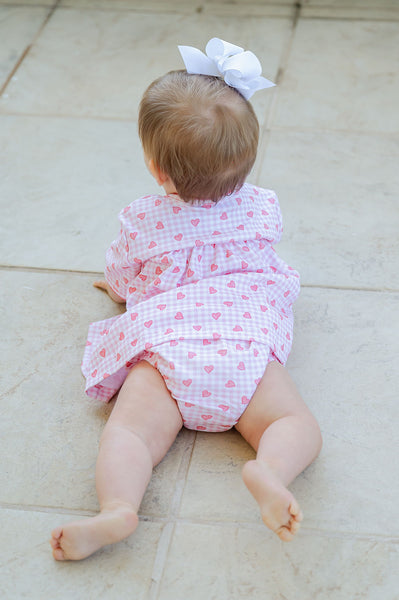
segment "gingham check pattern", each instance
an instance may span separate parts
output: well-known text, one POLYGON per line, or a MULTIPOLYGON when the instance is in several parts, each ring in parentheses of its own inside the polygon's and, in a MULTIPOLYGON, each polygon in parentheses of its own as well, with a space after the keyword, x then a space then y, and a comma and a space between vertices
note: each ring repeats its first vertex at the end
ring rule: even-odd
POLYGON ((271 245, 281 239, 282 223, 277 197, 272 191, 245 184, 239 192, 222 199, 216 204, 208 202, 185 203, 174 196, 149 196, 135 201, 120 213, 121 232, 107 252, 105 273, 108 283, 121 297, 126 298, 127 311, 122 316, 91 324, 82 368, 87 380, 86 392, 91 396, 107 401, 119 389, 130 367, 146 352, 158 352, 158 346, 167 342, 229 340, 258 343, 267 347, 264 357, 272 351, 277 359, 284 364, 291 348, 293 323, 292 306, 299 292, 299 275, 278 256, 271 245))

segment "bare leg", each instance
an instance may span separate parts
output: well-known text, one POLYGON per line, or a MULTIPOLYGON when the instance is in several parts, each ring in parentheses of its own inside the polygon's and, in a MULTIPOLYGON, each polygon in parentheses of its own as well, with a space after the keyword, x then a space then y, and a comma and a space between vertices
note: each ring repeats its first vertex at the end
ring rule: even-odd
POLYGON ((298 529, 303 516, 296 500, 287 487, 319 454, 322 443, 320 429, 314 417, 303 401, 285 368, 279 362, 271 362, 267 367, 264 375, 248 407, 235 427, 257 452, 256 460, 249 461, 243 468, 243 479, 249 490, 259 504, 263 521, 271 529, 284 541, 290 541, 298 529))
POLYGON ((102 435, 96 469, 96 486, 101 512, 95 517, 72 522, 53 531, 51 542, 54 558, 58 560, 78 560, 86 557, 105 545, 118 542, 133 533, 138 523, 137 513, 144 494, 151 477, 153 467, 161 461, 174 441, 182 425, 181 415, 159 372, 148 363, 143 360, 132 369, 121 389, 113 410, 102 435))

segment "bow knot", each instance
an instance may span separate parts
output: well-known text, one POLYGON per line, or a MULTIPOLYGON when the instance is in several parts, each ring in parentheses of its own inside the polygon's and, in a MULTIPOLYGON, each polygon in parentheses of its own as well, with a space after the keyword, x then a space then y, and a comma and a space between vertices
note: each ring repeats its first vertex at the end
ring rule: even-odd
POLYGON ((248 100, 256 91, 274 86, 275 84, 261 75, 262 69, 259 61, 255 54, 250 51, 244 51, 243 48, 217 38, 213 38, 206 44, 206 55, 198 49, 190 46, 178 46, 181 55, 187 71, 190 74, 195 74, 217 76, 222 76, 226 84, 236 89, 248 100))

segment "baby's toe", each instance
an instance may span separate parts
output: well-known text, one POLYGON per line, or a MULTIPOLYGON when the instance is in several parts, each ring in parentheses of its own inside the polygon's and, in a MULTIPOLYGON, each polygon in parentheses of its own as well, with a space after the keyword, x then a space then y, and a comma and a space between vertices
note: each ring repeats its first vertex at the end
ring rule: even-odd
POLYGON ((276 532, 278 536, 282 541, 287 542, 291 541, 293 539, 294 535, 287 527, 283 526, 276 532))
POLYGON ((57 549, 53 549, 53 553, 52 553, 55 560, 60 561, 65 561, 66 559, 64 552, 61 548, 55 548, 57 549))

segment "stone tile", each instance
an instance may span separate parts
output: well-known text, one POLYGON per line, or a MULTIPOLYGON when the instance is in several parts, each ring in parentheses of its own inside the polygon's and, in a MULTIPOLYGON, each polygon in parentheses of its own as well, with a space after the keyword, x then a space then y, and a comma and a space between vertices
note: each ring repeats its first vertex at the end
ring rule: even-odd
MULTIPOLYGON (((4 467, 0 473, 0 503, 11 505, 30 505, 89 511, 98 511, 94 477, 99 438, 111 407, 88 399, 84 392, 84 378, 79 371, 89 323, 117 314, 120 309, 98 290, 92 288, 90 279, 81 275, 40 273, 21 271, 2 271, 1 276, 2 336, 0 342, 0 350, 3 357, 3 376, 0 428, 0 451, 4 467)), ((169 454, 157 468, 142 505, 141 512, 146 515, 166 516, 169 511, 182 458, 192 443, 193 432, 182 432, 169 454)))
POLYGON ((397 22, 380 22, 301 19, 298 24, 288 64, 279 90, 275 124, 282 127, 309 128, 344 130, 358 130, 380 132, 399 132, 399 113, 396 109, 399 103, 399 84, 395 76, 399 57, 399 27, 397 22))
POLYGON ((167 562, 158 600, 172 600, 180 598, 219 600, 219 599, 240 600, 244 598, 259 600, 270 598, 293 600, 300 598, 316 598, 320 600, 346 600, 350 598, 366 598, 370 600, 395 600, 397 596, 396 566, 398 559, 398 546, 382 540, 347 538, 328 536, 298 534, 298 538, 289 545, 270 537, 261 530, 233 524, 227 526, 190 524, 177 525, 167 562))
POLYGON ((273 130, 265 140, 265 153, 259 163, 257 182, 262 186, 275 189, 279 196, 284 222, 283 238, 277 249, 285 259, 299 270, 303 284, 317 285, 399 289, 399 248, 398 244, 399 210, 398 204, 399 182, 397 167, 399 156, 399 135, 385 136, 375 134, 340 132, 310 132, 273 130))
POLYGON ((8 117, 1 116, 0 161, 6 175, 0 179, 0 194, 2 209, 1 232, 2 264, 103 272, 106 249, 119 232, 118 212, 136 198, 160 189, 146 169, 135 124, 125 122, 67 119, 8 117))
POLYGON ((2 6, 0 1, 0 37, 1 41, 0 50, 0 88, 3 86, 7 78, 25 50, 33 40, 40 27, 44 21, 48 13, 48 9, 41 7, 11 6, 2 6))
POLYGON ((399 21, 399 8, 396 4, 396 7, 371 7, 356 5, 332 5, 315 5, 303 6, 301 10, 301 18, 346 19, 355 20, 364 20, 371 21, 375 20, 384 21, 399 21))
MULTIPOLYGON (((94 11, 67 9, 57 9, 39 39, 18 71, 18 79, 11 82, 7 89, 7 98, 1 98, 0 112, 81 116, 97 116, 120 119, 135 119, 138 105, 145 87, 153 80, 169 70, 183 68, 177 44, 188 44, 203 48, 211 37, 218 36, 248 48, 257 54, 262 62, 264 74, 271 79, 275 78, 283 48, 290 30, 290 19, 263 19, 242 16, 238 19, 226 14, 221 31, 219 15, 201 14, 163 14, 154 29, 154 15, 150 13, 140 13, 128 11, 94 11)), ((270 91, 255 98, 254 105, 263 119, 274 91, 270 91)))
MULTIPOLYGON (((313 289, 303 289, 296 308, 296 335, 288 367, 305 400, 320 422, 324 438, 323 454, 290 486, 305 513, 304 530, 314 529, 377 535, 398 535, 399 528, 392 519, 399 490, 396 474, 394 448, 385 441, 394 437, 399 416, 396 393, 399 384, 395 360, 399 352, 397 326, 388 315, 395 314, 399 294, 313 289)), ((241 481, 240 472, 242 464, 253 456, 253 452, 235 432, 217 435, 198 435, 179 515, 186 520, 199 518, 203 521, 244 521, 260 523, 258 509, 241 481)))
POLYGON ((108 546, 84 561, 58 563, 53 559, 49 542, 51 531, 54 527, 76 518, 76 515, 34 512, 19 510, 9 510, 1 509, 0 514, 0 545, 3 550, 0 561, 0 596, 5 599, 29 598, 31 600, 41 600, 54 597, 67 600, 74 597, 118 599, 132 597, 144 600, 148 598, 148 591, 151 585, 151 574, 162 529, 160 524, 141 522, 134 535, 115 546, 108 546))

